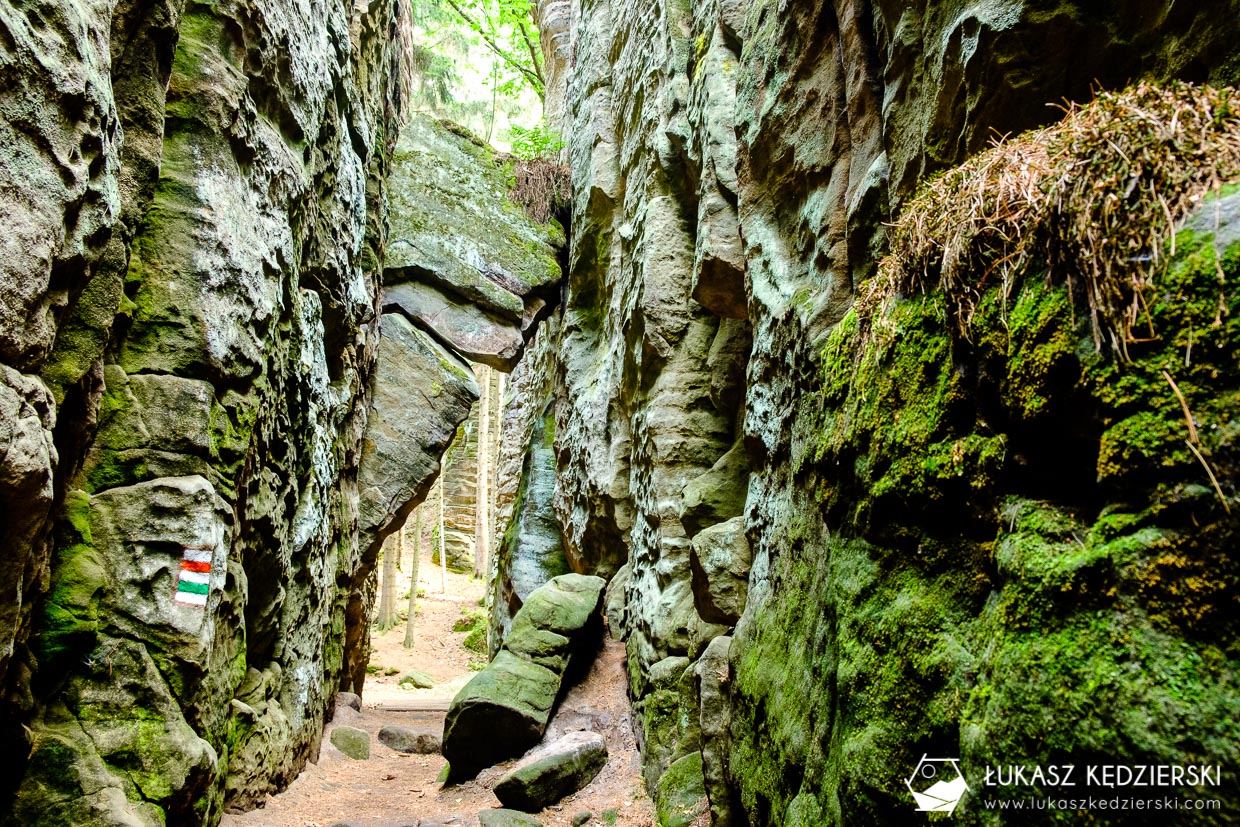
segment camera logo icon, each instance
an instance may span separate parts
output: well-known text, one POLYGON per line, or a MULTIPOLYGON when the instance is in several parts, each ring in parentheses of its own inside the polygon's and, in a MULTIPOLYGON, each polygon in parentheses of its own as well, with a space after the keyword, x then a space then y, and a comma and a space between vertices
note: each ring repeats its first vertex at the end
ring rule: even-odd
POLYGON ((916 803, 918 811, 931 812, 952 813, 963 795, 969 788, 959 766, 959 758, 932 758, 924 754, 906 783, 916 803))

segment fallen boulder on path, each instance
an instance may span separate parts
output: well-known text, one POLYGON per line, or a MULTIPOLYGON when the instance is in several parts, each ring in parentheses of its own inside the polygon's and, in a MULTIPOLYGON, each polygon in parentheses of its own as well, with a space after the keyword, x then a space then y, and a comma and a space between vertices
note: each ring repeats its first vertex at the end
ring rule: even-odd
POLYGON ((579 731, 570 733, 529 753, 494 785, 493 792, 505 807, 531 812, 536 812, 585 787, 601 770, 608 760, 608 751, 604 738, 596 732, 579 731))
POLYGON ((442 751, 450 766, 449 784, 471 779, 482 769, 525 752, 541 740, 570 663, 579 657, 591 657, 602 635, 601 606, 605 581, 599 577, 569 574, 557 577, 531 593, 513 619, 511 628, 497 656, 454 697, 446 717, 442 751))

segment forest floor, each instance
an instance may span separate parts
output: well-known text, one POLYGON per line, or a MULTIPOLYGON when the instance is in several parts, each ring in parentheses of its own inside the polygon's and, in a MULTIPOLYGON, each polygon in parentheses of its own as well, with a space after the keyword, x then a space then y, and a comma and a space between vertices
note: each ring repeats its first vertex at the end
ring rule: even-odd
MULTIPOLYGON (((379 743, 376 735, 385 723, 441 735, 447 704, 486 658, 464 647, 465 633, 452 630, 464 613, 479 611, 486 584, 468 575, 447 573, 447 594, 442 593, 441 572, 424 553, 419 566, 419 596, 413 649, 404 649, 405 623, 372 635, 371 666, 379 670, 367 676, 361 712, 343 706, 326 729, 318 762, 309 764, 286 791, 268 798, 260 810, 224 816, 222 827, 447 827, 476 827, 479 811, 501 806, 490 788, 516 760, 484 770, 474 781, 446 788, 436 781, 446 763, 440 755, 406 755, 379 743), (330 743, 330 730, 338 725, 362 728, 371 734, 370 760, 358 761, 347 757, 330 743), (409 690, 400 688, 399 679, 412 668, 428 673, 435 681, 433 689, 409 690)), ((589 826, 648 827, 654 823, 652 804, 645 791, 626 692, 624 645, 608 639, 586 678, 567 693, 548 729, 549 739, 575 729, 592 729, 606 737, 610 760, 597 777, 582 790, 535 815, 547 827, 570 825, 578 814, 590 812, 589 826)), ((408 566, 398 581, 399 606, 407 607, 408 566)))

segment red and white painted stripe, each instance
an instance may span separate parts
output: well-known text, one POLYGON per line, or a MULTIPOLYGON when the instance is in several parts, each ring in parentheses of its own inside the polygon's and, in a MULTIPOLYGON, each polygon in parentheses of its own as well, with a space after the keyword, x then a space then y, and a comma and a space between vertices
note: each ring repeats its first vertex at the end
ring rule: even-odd
POLYGON ((182 604, 198 607, 205 607, 209 592, 209 584, 213 551, 209 548, 185 548, 179 574, 178 584, 175 601, 182 604))

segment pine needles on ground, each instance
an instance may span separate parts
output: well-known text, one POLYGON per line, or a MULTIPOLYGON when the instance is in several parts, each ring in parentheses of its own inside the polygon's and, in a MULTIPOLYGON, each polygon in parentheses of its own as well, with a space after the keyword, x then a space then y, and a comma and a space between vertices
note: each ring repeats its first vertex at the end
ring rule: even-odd
POLYGON ((1065 117, 1054 125, 997 142, 992 148, 929 181, 905 207, 891 232, 891 253, 880 262, 878 276, 857 300, 861 317, 875 318, 880 305, 894 295, 941 286, 960 333, 966 336, 981 295, 998 281, 1007 295, 1019 273, 1045 270, 1049 279, 1068 283, 1075 295, 1085 294, 1097 342, 1125 355, 1127 344, 1156 336, 1148 317, 1149 295, 1164 264, 1163 251, 1173 245, 1176 225, 1205 195, 1240 177, 1240 94, 1233 89, 1175 83, 1165 87, 1143 82, 1121 93, 1101 93, 1089 104, 1067 106, 1065 117))

